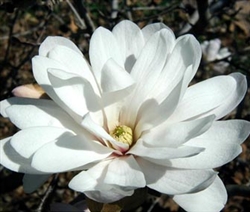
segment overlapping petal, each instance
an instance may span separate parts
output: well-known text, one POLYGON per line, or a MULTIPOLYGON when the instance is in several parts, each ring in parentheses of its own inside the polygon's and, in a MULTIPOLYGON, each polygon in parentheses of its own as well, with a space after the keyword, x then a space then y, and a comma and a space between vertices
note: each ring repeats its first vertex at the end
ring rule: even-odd
POLYGON ((230 76, 220 76, 209 79, 196 84, 189 87, 186 92, 176 109, 172 116, 167 120, 170 122, 177 122, 191 119, 196 118, 203 115, 211 115, 208 113, 215 109, 224 103, 225 99, 229 98, 235 91, 236 87, 237 87, 237 83, 235 79, 229 75, 230 76))
POLYGON ((134 192, 134 191, 135 190, 126 188, 111 184, 107 184, 103 182, 107 168, 111 161, 112 160, 107 160, 99 163, 94 166, 88 170, 87 171, 83 171, 77 175, 70 181, 69 186, 71 188, 77 191, 84 192, 85 195, 90 198, 99 202, 106 203, 108 203, 116 201, 122 198, 127 196, 131 196, 134 192))
POLYGON ((139 27, 135 24, 129 21, 122 21, 113 28, 112 32, 117 41, 119 45, 119 50, 121 53, 121 55, 125 70, 130 73, 145 43, 144 41, 144 37, 139 27))
POLYGON ((71 49, 78 53, 80 55, 82 55, 82 53, 79 49, 73 42, 66 38, 58 36, 49 36, 44 40, 39 49, 39 55, 44 56, 46 57, 50 51, 56 47, 61 46, 63 46, 71 49))
POLYGON ((134 158, 134 156, 130 155, 128 156, 127 156, 116 158, 109 163, 106 174, 104 178, 104 183, 118 185, 116 186, 128 187, 133 188, 131 187, 137 188, 144 187, 146 186, 146 182, 143 174, 139 166, 134 158))
MULTIPOLYGON (((205 150, 198 155, 192 157, 184 158, 180 158, 167 161, 160 164, 173 167, 188 169, 202 169, 215 168, 223 165, 227 163, 232 160, 241 153, 242 149, 240 145, 249 135, 250 131, 250 126, 249 122, 241 120, 230 120, 228 121, 223 121, 215 122, 209 130, 203 134, 187 142, 186 145, 205 148, 205 150)), ((161 161, 156 161, 159 163, 161 161)))
POLYGON ((161 147, 147 145, 144 141, 139 139, 135 145, 126 153, 128 154, 132 154, 137 156, 142 157, 150 161, 151 159, 156 160, 162 160, 164 164, 166 159, 183 158, 190 157, 198 154, 205 150, 201 147, 189 146, 181 146, 176 148, 170 147, 161 146, 161 147))
POLYGON ((166 122, 154 128, 147 132, 142 135, 142 138, 148 145, 160 147, 177 147, 183 144, 189 140, 198 136, 202 134, 208 130, 212 125, 214 123, 215 115, 211 115, 206 117, 198 119, 170 124, 166 122))
POLYGON ((135 82, 128 72, 127 72, 118 64, 112 59, 109 59, 104 65, 102 70, 101 77, 101 87, 103 92, 106 93, 118 91, 129 87, 135 83, 135 82))
POLYGON ((44 126, 46 127, 37 127, 27 128, 18 132, 12 137, 11 142, 12 147, 23 157, 25 158, 29 158, 40 148, 44 145, 55 140, 60 138, 60 137, 65 135, 69 135, 73 136, 74 134, 67 129, 55 127, 48 127, 44 126))
POLYGON ((65 134, 54 141, 46 144, 36 151, 32 159, 32 167, 33 167, 46 173, 55 172, 59 172, 68 171, 79 167, 92 162, 96 162, 101 160, 107 157, 112 154, 113 150, 102 145, 101 144, 83 136, 78 135, 74 136, 65 134))
POLYGON ((64 128, 69 129, 77 133, 81 133, 82 129, 70 116, 53 102, 54 101, 43 99, 30 99, 14 97, 7 100, 1 101, 1 110, 3 110, 5 115, 19 128, 22 129, 33 127, 44 126, 49 126, 60 127, 64 128))
POLYGON ((111 58, 115 60, 121 67, 125 67, 123 65, 123 60, 119 46, 117 41, 113 34, 109 30, 102 28, 104 27, 99 27, 92 36, 91 39, 90 43, 89 52, 90 61, 93 71, 93 72, 96 77, 98 83, 100 83, 101 75, 101 71, 105 63, 111 58))
POLYGON ((61 70, 53 69, 48 70, 49 79, 52 85, 55 92, 60 99, 70 110, 82 118, 86 113, 99 111, 101 109, 99 97, 96 95, 90 83, 85 79, 74 74, 66 72, 61 70))
POLYGON ((137 158, 137 161, 145 176, 146 181, 148 187, 160 192, 171 195, 190 193, 197 192, 202 190, 206 188, 213 183, 214 180, 217 175, 217 173, 212 170, 195 170, 175 169, 155 164, 145 160, 141 158, 137 158))
POLYGON ((202 211, 206 212, 215 211, 221 211, 221 209, 225 206, 227 199, 227 193, 225 187, 219 177, 216 177, 214 181, 210 186, 203 190, 199 192, 190 194, 175 195, 173 198, 176 203, 178 203, 181 207, 187 211, 191 211, 198 212, 202 211))
POLYGON ((148 94, 155 85, 160 74, 164 66, 171 47, 169 47, 168 39, 169 35, 168 36, 168 31, 163 29, 163 30, 159 32, 154 34, 151 38, 149 42, 147 42, 137 60, 131 72, 131 76, 136 80, 137 84, 133 94, 128 98, 127 103, 123 108, 121 112, 121 121, 125 124, 130 126, 134 126, 138 111, 141 105, 147 98, 148 94), (133 101, 133 105, 131 105, 131 101, 133 101))
POLYGON ((117 141, 108 134, 103 127, 102 127, 93 121, 90 115, 91 114, 87 114, 83 119, 82 124, 82 126, 86 128, 87 130, 91 132, 95 135, 103 140, 103 142, 107 144, 108 147, 109 145, 109 141, 113 147, 122 152, 124 152, 128 150, 129 149, 129 145, 124 143, 120 142, 117 141))
POLYGON ((39 171, 31 166, 31 158, 28 159, 23 157, 17 152, 15 150, 11 145, 10 143, 11 137, 10 137, 0 140, 1 158, 1 164, 5 167, 13 171, 22 173, 31 174, 44 174, 43 172, 39 171))

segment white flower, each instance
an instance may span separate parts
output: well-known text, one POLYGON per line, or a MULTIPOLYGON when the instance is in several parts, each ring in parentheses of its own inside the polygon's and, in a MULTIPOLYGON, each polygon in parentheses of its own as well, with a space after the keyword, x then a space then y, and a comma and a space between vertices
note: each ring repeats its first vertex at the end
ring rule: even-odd
POLYGON ((223 184, 213 169, 233 160, 241 151, 241 144, 249 134, 250 124, 243 120, 217 121, 236 107, 245 95, 247 86, 245 77, 239 73, 212 78, 188 87, 198 68, 201 56, 201 47, 193 35, 185 35, 176 39, 172 31, 162 23, 151 24, 141 30, 130 21, 122 21, 110 31, 101 27, 96 30, 91 38, 89 55, 91 67, 79 50, 70 40, 60 37, 49 37, 41 44, 38 55, 32 59, 34 77, 53 100, 20 98, 16 97, 1 101, 1 114, 9 119, 21 130, 12 137, 1 140, 1 164, 14 171, 26 173, 24 180, 24 189, 30 193, 46 180, 50 174, 74 170, 82 170, 69 183, 70 188, 83 193, 90 198, 103 203, 112 202, 133 194, 134 190, 146 186, 159 192, 172 195, 175 201, 187 211, 201 211, 205 208, 211 211, 218 211, 226 204, 227 195, 223 184))
MULTIPOLYGON (((206 61, 211 62, 218 60, 221 60, 225 58, 231 59, 229 57, 231 54, 228 49, 229 48, 223 47, 225 48, 221 48, 221 40, 217 38, 209 41, 205 41, 201 44, 202 52, 206 61)), ((218 72, 223 73, 229 65, 229 64, 230 63, 221 61, 214 64, 213 69, 218 72)))

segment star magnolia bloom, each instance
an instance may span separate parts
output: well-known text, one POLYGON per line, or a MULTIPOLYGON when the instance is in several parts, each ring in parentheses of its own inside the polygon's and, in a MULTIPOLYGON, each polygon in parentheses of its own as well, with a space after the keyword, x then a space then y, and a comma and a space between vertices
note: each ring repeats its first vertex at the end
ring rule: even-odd
POLYGON ((177 203, 187 211, 200 211, 206 208, 210 211, 218 211, 225 205, 227 197, 225 188, 213 168, 221 166, 235 158, 241 151, 241 144, 249 134, 250 124, 243 120, 217 121, 236 107, 245 95, 247 86, 245 77, 239 73, 215 77, 189 87, 187 87, 196 72, 201 58, 201 47, 193 35, 185 35, 176 39, 172 31, 162 23, 151 24, 141 29, 130 21, 122 21, 110 31, 101 27, 96 30, 91 38, 89 55, 91 67, 79 49, 70 40, 60 37, 49 37, 40 45, 39 54, 32 59, 34 77, 52 100, 21 98, 15 97, 1 102, 1 114, 9 119, 21 130, 12 137, 1 140, 1 164, 14 171, 24 173, 24 189, 30 193, 40 185, 53 173, 75 170, 82 170, 69 182, 69 187, 84 194, 94 200, 105 203, 112 202, 133 194, 134 190, 146 186, 159 192, 171 195, 177 203))

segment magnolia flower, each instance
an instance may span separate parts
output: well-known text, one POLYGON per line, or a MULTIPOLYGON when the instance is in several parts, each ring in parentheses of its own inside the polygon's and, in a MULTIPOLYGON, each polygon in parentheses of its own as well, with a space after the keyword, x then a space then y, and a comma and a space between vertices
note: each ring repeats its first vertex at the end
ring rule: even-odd
POLYGON ((35 78, 51 99, 35 99, 14 97, 1 102, 1 114, 10 120, 21 130, 11 137, 1 140, 1 164, 11 170, 24 173, 24 189, 28 192, 32 192, 45 181, 51 174, 75 170, 80 171, 69 183, 70 188, 83 193, 89 198, 102 203, 113 202, 132 195, 136 189, 148 187, 159 192, 173 196, 174 200, 187 211, 201 211, 205 208, 209 211, 218 211, 226 204, 227 196, 225 188, 217 173, 213 168, 219 167, 235 158, 241 151, 241 144, 249 134, 250 124, 243 120, 218 121, 224 116, 234 109, 244 97, 247 87, 245 76, 239 73, 212 78, 188 87, 197 70, 201 57, 201 47, 193 35, 185 35, 176 39, 172 31, 162 23, 151 24, 141 29, 130 21, 122 21, 110 31, 101 27, 94 32, 90 41, 89 64, 81 52, 70 40, 60 37, 49 37, 41 44, 38 55, 32 59, 33 73, 35 78))
MULTIPOLYGON (((221 40, 219 39, 215 39, 208 41, 204 41, 201 45, 202 51, 204 58, 207 62, 212 62, 218 60, 225 59, 223 58, 228 58, 231 54, 228 49, 229 48, 223 47, 225 48, 221 48, 221 40)), ((213 69, 218 72, 223 73, 225 70, 229 65, 229 63, 221 61, 214 64, 213 69)))

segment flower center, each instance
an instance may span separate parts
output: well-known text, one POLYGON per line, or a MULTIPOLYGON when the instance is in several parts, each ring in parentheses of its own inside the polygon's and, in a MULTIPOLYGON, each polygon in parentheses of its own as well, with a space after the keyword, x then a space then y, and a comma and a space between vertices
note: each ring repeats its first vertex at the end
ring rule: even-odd
POLYGON ((132 145, 133 141, 133 133, 131 128, 124 125, 120 125, 122 126, 117 126, 110 134, 112 137, 118 141, 129 145, 129 146, 132 145))

